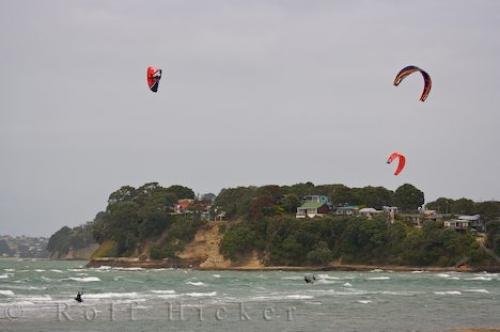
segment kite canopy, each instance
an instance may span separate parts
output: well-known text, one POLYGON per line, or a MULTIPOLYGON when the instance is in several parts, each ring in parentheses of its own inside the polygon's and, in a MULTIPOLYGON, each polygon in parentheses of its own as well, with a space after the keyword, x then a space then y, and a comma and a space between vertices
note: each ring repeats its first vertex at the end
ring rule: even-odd
POLYGON ((148 66, 150 67, 147 67, 146 78, 147 83, 149 88, 152 92, 157 92, 162 73, 162 70, 156 68, 152 66, 148 66))
POLYGON ((402 170, 403 170, 405 166, 406 160, 405 156, 398 152, 395 152, 391 153, 387 160, 387 164, 393 163, 392 162, 396 159, 398 159, 398 165, 394 173, 395 176, 399 175, 402 170))
POLYGON ((420 101, 424 102, 428 96, 431 90, 432 85, 432 81, 430 75, 426 72, 418 67, 412 65, 408 66, 407 66, 400 70, 400 71, 396 76, 393 82, 394 86, 398 86, 401 82, 403 79, 417 71, 418 71, 422 74, 424 81, 424 88, 420 98, 420 101))

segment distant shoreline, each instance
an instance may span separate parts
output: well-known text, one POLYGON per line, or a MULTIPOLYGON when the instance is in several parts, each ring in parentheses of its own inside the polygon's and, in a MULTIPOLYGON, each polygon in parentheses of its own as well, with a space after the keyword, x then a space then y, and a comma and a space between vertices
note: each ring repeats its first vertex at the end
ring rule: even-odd
POLYGON ((86 267, 92 267, 97 268, 103 266, 153 269, 158 268, 189 268, 202 271, 244 271, 248 272, 257 271, 368 271, 379 270, 401 272, 423 271, 428 272, 485 272, 500 272, 500 266, 481 266, 473 267, 469 266, 465 267, 435 267, 431 266, 423 267, 388 265, 343 264, 323 266, 261 266, 257 267, 253 266, 242 266, 220 267, 214 266, 200 267, 200 265, 184 263, 174 264, 159 260, 159 261, 150 260, 146 261, 142 261, 132 258, 107 258, 93 259, 88 262, 86 267))

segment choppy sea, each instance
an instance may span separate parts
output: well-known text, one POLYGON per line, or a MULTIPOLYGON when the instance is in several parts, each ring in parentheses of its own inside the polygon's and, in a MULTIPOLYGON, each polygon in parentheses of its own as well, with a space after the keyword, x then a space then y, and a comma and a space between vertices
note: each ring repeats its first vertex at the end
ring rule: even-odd
POLYGON ((500 328, 500 275, 492 273, 423 272, 396 272, 381 270, 366 272, 315 272, 316 281, 313 285, 304 283, 304 275, 313 273, 274 271, 265 272, 201 271, 180 269, 100 268, 85 268, 85 261, 64 261, 0 259, 0 331, 262 331, 444 331, 456 328, 473 327, 500 328), (83 292, 83 303, 78 303, 73 299, 78 291, 83 292))

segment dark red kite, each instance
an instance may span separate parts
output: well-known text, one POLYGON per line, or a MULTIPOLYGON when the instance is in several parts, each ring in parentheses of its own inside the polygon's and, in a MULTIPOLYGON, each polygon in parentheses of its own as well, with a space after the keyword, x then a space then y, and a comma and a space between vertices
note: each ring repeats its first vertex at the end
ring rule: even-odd
POLYGON ((398 159, 398 165, 394 173, 395 176, 399 175, 402 170, 403 170, 405 166, 406 160, 405 156, 398 152, 393 152, 389 157, 387 160, 387 164, 393 163, 392 162, 396 159, 398 159))
POLYGON ((424 81, 424 88, 420 98, 420 101, 424 102, 428 96, 431 90, 432 85, 432 81, 430 76, 428 73, 421 69, 415 66, 411 65, 407 66, 401 70, 400 71, 396 76, 393 82, 394 86, 398 86, 401 82, 403 79, 417 71, 418 71, 422 74, 424 81))
POLYGON ((162 70, 156 68, 152 66, 148 66, 150 67, 147 67, 147 72, 146 79, 149 89, 153 92, 157 92, 162 73, 162 70))

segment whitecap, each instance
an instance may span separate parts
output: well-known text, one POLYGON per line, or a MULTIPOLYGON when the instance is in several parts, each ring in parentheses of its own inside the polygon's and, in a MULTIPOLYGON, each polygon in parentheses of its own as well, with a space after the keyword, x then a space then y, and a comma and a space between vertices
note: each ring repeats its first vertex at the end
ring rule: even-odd
POLYGON ((52 269, 49 271, 53 272, 58 273, 63 273, 63 271, 56 269, 52 269))
POLYGON ((84 294, 84 298, 95 299, 120 298, 137 298, 138 293, 134 292, 129 292, 119 293, 113 292, 109 292, 107 293, 98 293, 84 294))
POLYGON ((86 282, 84 283, 91 282, 97 282, 102 280, 97 277, 72 277, 67 279, 79 282, 86 282))
POLYGON ((168 299, 177 298, 181 295, 177 294, 161 294, 157 295, 157 297, 163 299, 168 299))
POLYGON ((52 301, 52 297, 48 295, 45 295, 41 296, 16 296, 16 298, 22 300, 22 301, 35 302, 43 302, 52 301))
POLYGON ((463 294, 459 291, 437 291, 433 293, 436 295, 459 295, 463 294))
POLYGON ((374 269, 369 272, 384 272, 382 271, 384 270, 380 269, 376 268, 378 269, 374 269))
POLYGON ((139 267, 115 267, 112 269, 116 270, 129 271, 142 271, 146 269, 139 267))
POLYGON ((411 273, 415 274, 419 274, 425 272, 422 270, 416 270, 411 272, 411 273))
POLYGON ((476 276, 478 277, 468 278, 464 280, 471 281, 491 281, 492 279, 491 277, 481 276, 476 276))
POLYGON ((331 276, 327 274, 319 274, 318 277, 320 279, 326 279, 337 280, 340 278, 332 276, 331 276))
POLYGON ((0 290, 0 295, 7 296, 13 296, 15 295, 13 291, 9 290, 0 290))
POLYGON ((4 271, 9 272, 13 272, 16 270, 11 268, 7 268, 5 269, 4 270, 4 271))
POLYGON ((222 276, 219 274, 213 274, 212 276, 215 278, 219 278, 222 276))
POLYGON ((373 302, 370 300, 359 300, 356 302, 363 304, 367 304, 373 302))
POLYGON ((386 276, 382 276, 380 277, 374 277, 366 278, 369 280, 388 280, 391 278, 386 276))
POLYGON ((287 299, 313 299, 314 297, 309 295, 293 294, 294 295, 288 295, 284 297, 287 299))
POLYGON ((206 286, 206 284, 202 282, 195 282, 190 281, 186 282, 186 284, 196 286, 206 286))
POLYGON ((214 290, 213 292, 203 293, 194 292, 190 293, 189 293, 184 294, 191 297, 211 297, 216 295, 217 294, 214 290))
POLYGON ((174 294, 175 292, 175 290, 151 290, 152 293, 159 294, 174 294))
POLYGON ((10 274, 6 273, 7 274, 0 274, 0 279, 6 279, 10 277, 10 274))
POLYGON ((36 269, 32 271, 39 272, 44 272, 47 270, 43 269, 36 269))
POLYGON ((449 278, 450 276, 450 274, 444 273, 440 273, 436 275, 439 277, 444 278, 449 278))
POLYGON ((482 293, 489 294, 490 292, 488 290, 484 289, 467 289, 464 291, 469 292, 482 293))
POLYGON ((348 282, 347 282, 342 285, 345 287, 353 287, 351 286, 353 285, 348 282))

